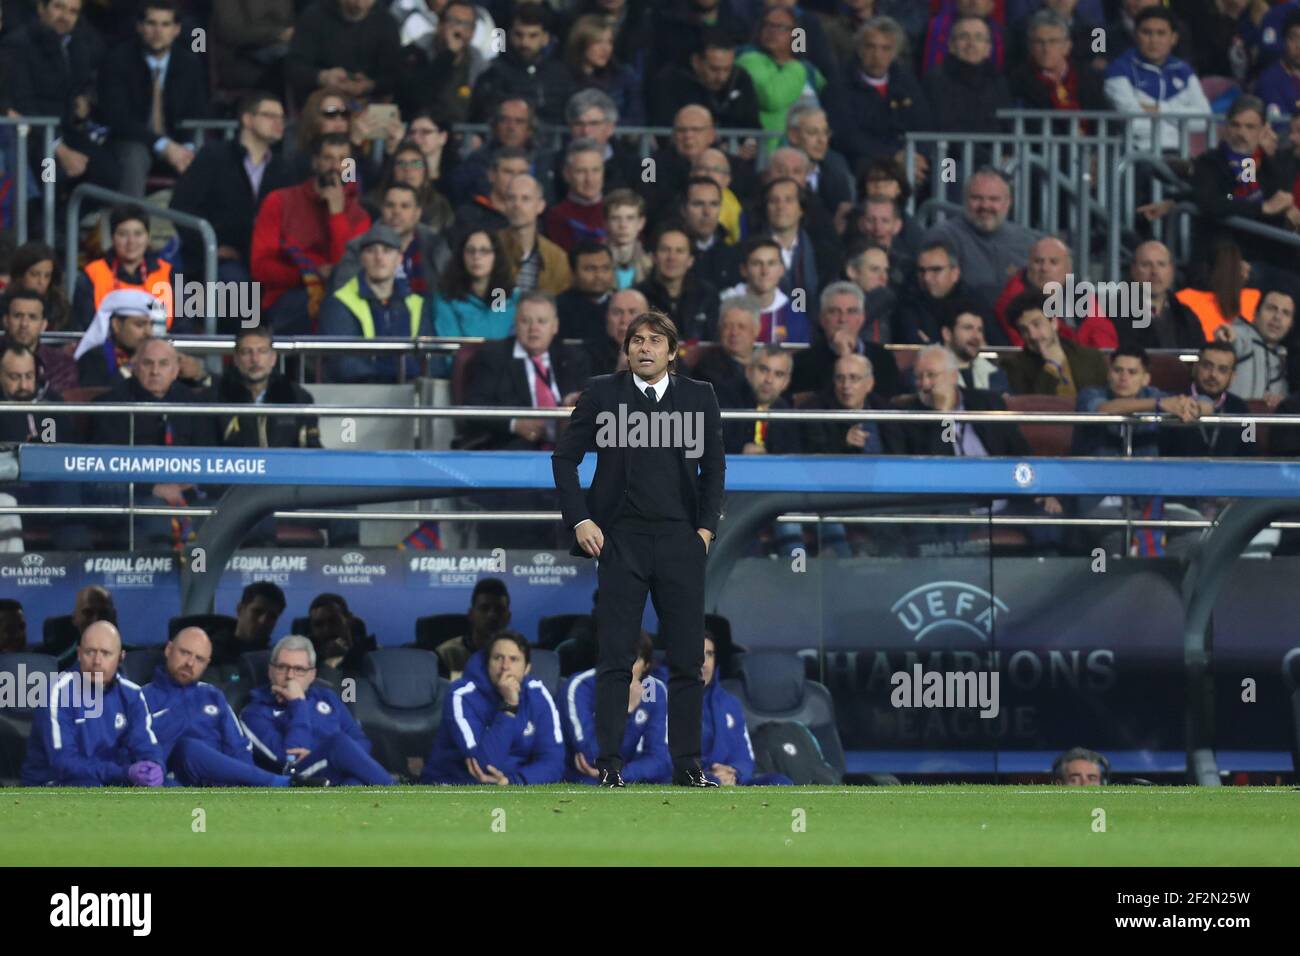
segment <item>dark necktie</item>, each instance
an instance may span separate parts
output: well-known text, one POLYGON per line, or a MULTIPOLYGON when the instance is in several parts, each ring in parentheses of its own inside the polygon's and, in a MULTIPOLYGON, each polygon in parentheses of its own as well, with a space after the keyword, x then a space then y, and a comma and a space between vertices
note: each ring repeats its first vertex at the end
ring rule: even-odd
POLYGON ((657 406, 657 394, 653 386, 645 388, 645 394, 651 406, 657 406))

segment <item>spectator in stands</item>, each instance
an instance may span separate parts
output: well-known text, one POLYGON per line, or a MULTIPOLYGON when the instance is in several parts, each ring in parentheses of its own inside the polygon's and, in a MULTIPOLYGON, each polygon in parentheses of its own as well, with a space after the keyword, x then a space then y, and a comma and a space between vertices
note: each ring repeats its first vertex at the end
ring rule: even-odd
POLYGON ((976 19, 986 22, 990 28, 989 47, 991 56, 997 69, 1002 70, 1006 58, 1005 41, 1001 19, 993 19, 995 5, 994 0, 955 0, 955 3, 945 4, 930 21, 919 70, 925 77, 936 71, 953 53, 953 34, 957 32, 959 23, 964 19, 976 19))
POLYGON ((726 289, 735 284, 739 276, 740 254, 736 247, 729 244, 727 230, 720 222, 723 192, 716 180, 702 176, 693 175, 688 179, 680 210, 681 220, 691 238, 694 263, 691 271, 694 276, 719 289, 726 289))
POLYGON ((560 338, 594 341, 604 335, 605 317, 610 295, 615 289, 613 258, 607 245, 590 240, 584 240, 576 245, 569 255, 574 286, 557 296, 556 303, 560 319, 560 338))
MULTIPOLYGON (((1092 42, 1076 50, 1069 25, 1058 14, 1047 8, 1033 14, 1027 22, 1026 33, 1028 58, 1022 62, 1017 58, 1012 61, 1018 63, 1008 76, 1009 91, 1016 104, 1024 109, 1069 111, 1078 110, 1106 110, 1110 106, 1104 95, 1101 72, 1082 63, 1090 54, 1092 42)), ((1055 123, 1053 131, 1066 134, 1069 128, 1065 123, 1055 123)), ((1105 52, 1112 57, 1122 51, 1108 44, 1105 52)))
MULTIPOLYGON (((649 634, 642 630, 631 669, 632 678, 629 685, 627 723, 620 751, 623 760, 622 775, 626 783, 670 783, 672 766, 667 744, 667 686, 651 673, 654 666, 654 644, 649 634)), ((567 719, 564 723, 564 734, 567 752, 564 780, 571 782, 595 784, 601 774, 594 764, 598 756, 595 716, 595 667, 573 675, 569 682, 564 703, 567 719)))
MULTIPOLYGON (((389 187, 396 185, 410 186, 415 192, 416 203, 420 211, 419 223, 424 226, 432 233, 443 233, 449 230, 455 220, 454 212, 448 198, 437 188, 437 184, 430 178, 427 161, 422 147, 414 141, 403 141, 393 152, 386 171, 377 189, 366 200, 368 211, 380 210, 389 187)), ((426 118, 421 123, 422 128, 431 121, 426 118)))
POLYGON ((487 63, 500 53, 495 36, 496 25, 492 15, 483 4, 462 3, 457 0, 395 0, 389 10, 399 24, 401 41, 404 47, 414 47, 430 54, 434 49, 435 31, 445 28, 449 21, 465 34, 466 40, 487 63))
MULTIPOLYGON (((1136 41, 1136 17, 1144 8, 1164 5, 1162 0, 1121 0, 1118 15, 1108 22, 1105 28, 1105 53, 1094 54, 1091 61, 1094 68, 1102 71, 1119 56, 1133 48, 1136 41)), ((1192 31, 1175 12, 1175 31, 1178 37, 1174 47, 1174 55, 1184 61, 1191 62, 1193 54, 1191 41, 1192 31)))
MULTIPOLYGON (((720 392, 720 407, 759 410, 791 410, 791 402, 783 395, 789 383, 793 365, 793 353, 773 343, 758 347, 745 366, 740 388, 730 390, 725 403, 720 392)), ((802 441, 799 423, 792 420, 724 420, 724 448, 728 454, 798 454, 801 450, 802 441)), ((788 534, 790 544, 801 544, 802 538, 797 525, 788 534)), ((728 310, 735 310, 743 300, 735 298, 728 303, 728 310)), ((786 526, 777 526, 779 531, 786 526)))
POLYGON ((651 273, 636 288, 644 295, 652 309, 665 313, 679 330, 683 341, 699 340, 710 341, 715 340, 718 303, 718 289, 689 273, 695 260, 691 252, 691 240, 683 225, 670 222, 659 229, 653 244, 651 273))
POLYGON ((701 763, 707 777, 722 786, 743 785, 790 785, 793 781, 779 773, 755 775, 754 753, 745 721, 744 709, 738 700, 721 686, 721 675, 717 665, 716 641, 706 632, 704 640, 704 659, 702 679, 705 686, 702 709, 701 763))
POLYGON ((484 649, 492 637, 509 626, 511 618, 510 601, 507 587, 501 578, 479 578, 472 591, 470 605, 467 611, 470 629, 468 634, 448 639, 433 648, 439 659, 439 671, 442 676, 452 681, 460 680, 470 657, 484 649))
MULTIPOLYGON (((291 183, 289 170, 278 150, 284 134, 285 110, 277 97, 264 93, 251 93, 238 106, 239 135, 235 140, 217 139, 202 148, 174 186, 170 208, 208 220, 217 235, 218 251, 217 275, 203 276, 203 249, 200 235, 194 230, 179 230, 186 272, 213 281, 248 281, 250 244, 258 208, 269 193, 291 183)), ((219 323, 218 331, 224 334, 230 330, 219 323)))
POLYGON ((438 336, 479 336, 491 339, 500 339, 511 333, 519 293, 510 280, 510 269, 500 240, 487 230, 472 230, 464 233, 453 252, 451 261, 443 276, 439 293, 434 302, 434 334, 438 336))
POLYGON ((650 64, 671 64, 685 65, 696 48, 696 38, 708 31, 716 30, 731 38, 733 44, 740 45, 748 31, 745 18, 736 10, 721 0, 674 0, 664 8, 655 11, 652 54, 647 58, 650 64))
POLYGON ((1041 294, 1027 291, 1008 303, 1005 313, 1008 321, 1020 334, 1024 343, 1022 351, 1005 356, 1002 361, 1012 394, 1041 394, 1075 397, 1085 389, 1103 387, 1107 378, 1107 362, 1100 351, 1062 337, 1059 330, 1059 319, 1046 313, 1045 297, 1041 294))
MULTIPOLYGON (((999 61, 995 56, 993 24, 982 16, 960 15, 953 20, 947 42, 948 56, 924 74, 923 89, 932 109, 935 128, 950 132, 993 133, 1001 132, 1004 124, 997 116, 997 111, 1012 107, 1012 98, 999 61)), ((990 149, 976 146, 975 155, 986 162, 990 149)))
POLYGON ((774 132, 785 132, 788 110, 810 90, 815 98, 826 86, 826 77, 810 60, 799 55, 806 47, 806 43, 795 44, 794 37, 799 22, 794 10, 769 1, 765 6, 758 25, 755 47, 737 56, 736 66, 750 74, 757 95, 761 128, 774 132))
POLYGON ((271 773, 254 765, 252 745, 221 690, 200 680, 213 657, 213 645, 207 633, 198 627, 185 627, 172 637, 164 647, 164 656, 142 691, 152 715, 151 725, 168 768, 177 783, 186 786, 290 786, 291 776, 271 773))
POLYGON ((45 299, 37 293, 15 285, 3 296, 3 329, 5 339, 33 352, 40 370, 40 379, 36 384, 38 388, 48 388, 61 393, 78 386, 78 367, 71 355, 62 346, 42 345, 40 341, 48 326, 45 315, 45 299))
POLYGON ((354 100, 377 101, 396 93, 401 46, 397 25, 384 7, 373 0, 315 0, 301 11, 295 24, 286 61, 287 81, 300 102, 317 87, 335 86, 354 100))
POLYGON ((1215 341, 1230 343, 1237 359, 1231 386, 1233 392, 1245 400, 1263 400, 1273 409, 1289 394, 1287 339, 1293 327, 1295 316, 1295 300, 1289 293, 1279 290, 1271 290, 1264 293, 1252 321, 1239 316, 1229 325, 1220 326, 1214 333, 1215 341))
MULTIPOLYGON (((690 377, 713 384, 720 408, 745 407, 748 398, 747 369, 752 359, 762 322, 760 315, 762 307, 758 299, 742 293, 723 298, 720 308, 718 331, 719 342, 702 351, 690 372, 690 377)), ((782 391, 789 380, 782 381, 782 391)))
POLYGON ((520 292, 537 289, 556 296, 570 287, 572 276, 567 254, 560 246, 539 232, 539 222, 546 205, 539 182, 527 172, 513 177, 503 191, 505 216, 508 226, 496 233, 503 251, 510 287, 520 292))
MULTIPOLYGON (((858 64, 844 70, 841 80, 827 88, 822 98, 839 148, 851 165, 856 166, 880 158, 891 157, 904 161, 904 136, 907 131, 927 131, 932 125, 929 106, 921 86, 910 69, 897 58, 905 43, 903 31, 897 22, 889 17, 877 16, 867 21, 856 36, 858 64)), ((928 173, 928 162, 924 154, 918 150, 912 172, 913 182, 922 183, 928 173)))
POLYGON ((60 668, 66 667, 76 653, 78 640, 87 627, 96 621, 106 621, 116 625, 117 613, 111 593, 101 585, 87 585, 78 590, 75 596, 70 628, 46 628, 38 651, 58 659, 60 668))
MULTIPOLYGON (((1120 347, 1110 355, 1107 383, 1105 387, 1092 387, 1080 390, 1077 399, 1077 411, 1107 414, 1126 414, 1159 412, 1174 415, 1182 422, 1195 422, 1202 414, 1212 414, 1213 403, 1208 397, 1188 395, 1167 395, 1150 385, 1149 358, 1144 350, 1120 347)), ((1118 425, 1075 427, 1073 455, 1123 457, 1127 454, 1125 430, 1118 425)), ((1137 457, 1155 457, 1159 455, 1160 427, 1155 422, 1131 425, 1132 454, 1137 457)))
MULTIPOLYGON (((429 107, 449 123, 468 122, 472 91, 477 80, 488 68, 490 58, 495 58, 491 37, 494 27, 491 15, 467 0, 449 0, 436 17, 436 27, 413 42, 404 41, 402 71, 404 83, 400 84, 403 112, 412 113, 422 107, 429 107), (476 47, 480 28, 484 30, 487 52, 476 47), (486 25, 477 20, 480 11, 486 19, 486 25)), ((424 2, 420 0, 418 12, 431 15, 424 2)), ((390 9, 396 14, 399 5, 395 4, 390 9)))
MULTIPOLYGON (((1005 320, 1005 305, 1026 290, 1049 296, 1055 287, 1056 302, 1062 307, 1057 309, 1058 327, 1061 336, 1092 348, 1113 349, 1118 343, 1117 323, 1103 314, 1096 296, 1092 295, 1082 304, 1086 315, 1082 317, 1072 316, 1079 305, 1077 298, 1069 296, 1067 285, 1073 272, 1073 259, 1069 247, 1055 236, 1045 236, 1031 245, 1026 266, 1009 278, 994 308, 1004 333, 1012 345, 1019 346, 1024 344, 1016 328, 1005 320)), ((1114 317, 1121 326, 1141 317, 1133 311, 1131 315, 1114 317)), ((1136 310, 1138 303, 1130 303, 1131 310, 1136 310)))
POLYGON ((64 672, 49 690, 48 719, 34 720, 21 776, 23 786, 162 786, 164 778, 164 756, 151 726, 149 710, 140 687, 118 673, 125 655, 117 628, 104 620, 89 625, 79 640, 76 669, 64 672), (80 680, 80 694, 70 687, 80 680))
POLYGON ((1278 116, 1289 116, 1300 113, 1300 97, 1297 93, 1296 83, 1300 73, 1300 11, 1292 10, 1283 25, 1281 32, 1281 56, 1259 74, 1254 83, 1252 92, 1264 102, 1269 121, 1276 122, 1278 116))
POLYGON ((1105 757, 1093 751, 1079 747, 1074 747, 1062 754, 1053 764, 1053 783, 1068 786, 1099 786, 1108 782, 1109 764, 1105 757))
MULTIPOLYGON (((394 183, 384 190, 380 222, 395 232, 400 244, 400 256, 396 276, 406 282, 412 292, 428 299, 436 290, 451 260, 451 251, 444 237, 422 223, 422 209, 417 189, 408 183, 394 183)), ((361 243, 364 237, 360 236, 349 241, 344 255, 331 274, 331 285, 336 291, 362 271, 361 243)))
MULTIPOLYGON (((918 253, 916 264, 916 288, 905 297, 899 311, 899 333, 903 342, 928 344, 940 342, 941 317, 947 304, 955 300, 965 301, 973 299, 972 289, 962 278, 962 268, 954 245, 946 239, 934 239, 926 242, 918 253)), ((998 336, 1004 344, 1006 336, 998 336)))
POLYGON ((1121 344, 1140 346, 1144 348, 1198 348, 1206 342, 1204 331, 1195 313, 1171 293, 1175 274, 1172 254, 1166 245, 1156 240, 1150 240, 1141 244, 1135 249, 1130 273, 1132 281, 1149 284, 1151 299, 1150 320, 1141 325, 1134 322, 1120 323, 1117 327, 1121 344))
POLYGON ((1268 63, 1282 54, 1282 46, 1285 42, 1284 27, 1286 20, 1300 4, 1293 0, 1283 0, 1266 13, 1259 23, 1259 46, 1258 53, 1262 63, 1268 63))
MULTIPOLYGON (((786 269, 781 281, 781 289, 794 300, 803 299, 803 308, 815 318, 815 292, 825 284, 824 280, 839 273, 838 250, 832 242, 825 241, 826 237, 812 235, 805 226, 803 198, 799 184, 792 179, 780 178, 769 182, 763 190, 763 226, 760 234, 769 236, 777 242, 786 269)), ((791 330, 790 341, 808 341, 791 330)))
POLYGON ((590 369, 593 375, 609 374, 626 367, 627 358, 623 348, 627 327, 635 318, 649 310, 650 306, 644 294, 634 287, 616 291, 610 298, 605 321, 605 334, 599 340, 587 343, 586 352, 590 369))
POLYGON ((33 240, 23 244, 15 250, 10 268, 11 282, 4 288, 11 293, 20 289, 36 293, 43 298, 48 332, 76 330, 72 325, 71 306, 68 298, 62 287, 61 272, 53 249, 43 242, 33 240))
POLYGON ((259 765, 277 774, 288 770, 292 775, 330 785, 391 785, 393 777, 370 756, 371 744, 336 692, 316 681, 317 655, 311 641, 299 635, 288 635, 275 644, 268 669, 270 685, 254 688, 240 718, 254 746, 254 756, 259 765))
POLYGON ((707 28, 700 34, 697 48, 691 53, 688 64, 660 61, 664 64, 648 87, 649 115, 652 124, 662 126, 672 125, 676 113, 686 105, 697 104, 706 108, 722 128, 755 129, 759 126, 757 95, 750 74, 736 67, 737 39, 725 29, 707 28))
POLYGON ((1241 249, 1232 238, 1220 238, 1214 242, 1213 249, 1208 261, 1193 271, 1193 278, 1189 285, 1175 293, 1175 298, 1195 313, 1207 339, 1212 338, 1219 327, 1231 324, 1236 318, 1253 319, 1261 296, 1260 289, 1252 287, 1249 281, 1251 268, 1242 258, 1241 249))
POLYGON ((723 291, 721 295, 723 305, 733 297, 744 296, 753 299, 759 308, 760 322, 757 341, 765 343, 804 342, 810 341, 811 327, 806 308, 796 311, 792 306, 790 298, 779 286, 786 271, 779 244, 773 239, 763 236, 754 236, 745 240, 739 248, 741 282, 723 291))
POLYGON ((110 386, 131 375, 131 365, 141 345, 153 335, 155 326, 163 323, 161 303, 146 291, 134 289, 123 289, 108 293, 96 317, 104 316, 103 327, 96 321, 79 342, 75 354, 79 384, 84 387, 110 386))
POLYGON ((529 679, 531 649, 523 636, 513 631, 500 631, 485 650, 472 655, 466 666, 465 676, 453 684, 445 698, 445 712, 419 782, 426 784, 534 784, 559 783, 565 770, 564 737, 555 702, 540 680, 529 679))
POLYGON ((108 215, 112 247, 106 255, 87 264, 76 280, 73 302, 74 320, 80 329, 87 327, 106 296, 113 291, 124 289, 139 289, 156 296, 156 286, 171 284, 172 266, 149 251, 150 222, 144 208, 133 204, 113 206, 108 215))
POLYGON ((726 229, 728 244, 736 244, 740 239, 741 234, 740 221, 742 213, 741 202, 731 187, 730 163, 725 153, 713 147, 702 152, 691 165, 691 176, 701 176, 712 179, 716 182, 722 191, 722 202, 719 217, 720 224, 726 229))
POLYGON ((285 89, 284 62, 293 35, 294 3, 290 0, 213 0, 210 27, 213 41, 210 55, 214 57, 215 87, 224 91, 285 89))
MULTIPOLYGON (((411 167, 407 167, 407 176, 421 192, 422 206, 434 199, 433 193, 437 192, 437 199, 444 203, 449 203, 444 191, 449 188, 450 177, 457 163, 457 154, 454 148, 447 148, 451 138, 452 129, 450 121, 443 115, 428 109, 412 110, 406 133, 407 141, 414 143, 420 150, 425 162, 422 168, 423 176, 423 187, 413 181, 411 167)), ((450 204, 441 209, 435 202, 434 211, 426 213, 422 221, 441 230, 451 225, 453 217, 449 216, 445 225, 440 225, 443 216, 451 213, 450 204)))
MULTIPOLYGON (((412 292, 406 279, 396 276, 402 257, 401 237, 390 226, 380 223, 371 227, 360 240, 361 271, 345 283, 327 299, 320 312, 321 335, 356 338, 413 338, 432 335, 431 307, 423 296, 412 292)), ((419 356, 412 353, 404 355, 338 355, 327 360, 327 375, 333 382, 354 383, 391 383, 415 378, 421 374, 419 356)))
MULTIPOLYGON (((262 325, 239 328, 235 334, 233 363, 212 385, 213 400, 218 404, 307 405, 314 403, 310 393, 288 377, 276 371, 277 360, 270 329, 262 325)), ((232 415, 218 417, 217 427, 222 445, 227 447, 278 448, 320 448, 319 428, 314 415, 274 416, 232 415)))
POLYGON ((270 581, 255 581, 244 587, 235 610, 236 625, 232 634, 215 637, 211 666, 222 667, 238 664, 241 655, 248 652, 268 650, 275 627, 286 606, 285 595, 279 586, 270 581))
POLYGON ((819 324, 813 335, 811 346, 796 353, 789 391, 791 395, 809 391, 821 391, 832 379, 836 359, 849 354, 865 355, 872 367, 875 381, 875 394, 882 399, 891 397, 898 392, 898 372, 894 357, 880 344, 862 341, 860 332, 866 320, 863 293, 854 283, 837 280, 822 290, 820 301, 819 324))
POLYGON ((491 183, 488 175, 498 148, 521 148, 542 183, 544 195, 551 196, 549 181, 553 178, 548 172, 556 161, 554 157, 540 150, 535 143, 536 121, 535 112, 531 101, 521 95, 500 101, 494 110, 489 125, 489 138, 487 142, 464 157, 448 177, 447 193, 451 196, 471 196, 486 195, 491 192, 491 183))
MULTIPOLYGON (((883 407, 870 395, 875 383, 870 361, 864 355, 849 353, 836 359, 830 387, 821 390, 807 408, 843 411, 848 410, 868 410, 883 407)), ((807 454, 882 454, 880 423, 869 421, 849 423, 842 421, 811 421, 801 425, 802 449, 807 454)), ((836 545, 844 543, 844 531, 841 525, 833 540, 836 545)), ((827 540, 823 534, 823 547, 827 540)))
POLYGON ((676 206, 697 161, 717 140, 716 125, 707 108, 693 103, 680 108, 673 119, 671 140, 668 145, 658 149, 650 156, 647 171, 654 171, 650 183, 642 181, 632 184, 646 199, 653 219, 676 206))
MULTIPOLYGON (((28 348, 10 339, 0 339, 0 400, 4 403, 57 403, 63 400, 56 390, 43 386, 40 381, 40 364, 37 355, 28 348)), ((0 442, 13 443, 42 442, 58 436, 60 429, 59 421, 46 415, 28 412, 0 414, 0 442)))
POLYGON ((455 221, 458 229, 484 229, 496 232, 506 227, 510 223, 505 210, 507 188, 516 177, 529 174, 530 166, 527 152, 521 147, 503 147, 496 148, 487 175, 489 188, 485 194, 478 194, 455 208, 455 221))
MULTIPOLYGON (((1244 416, 1251 412, 1244 399, 1229 390, 1237 363, 1236 355, 1231 344, 1217 341, 1201 344, 1188 395, 1199 403, 1206 398, 1212 405, 1206 414, 1244 416)), ((1163 428, 1159 435, 1159 453, 1163 457, 1236 457, 1250 454, 1251 447, 1243 439, 1243 429, 1238 425, 1199 425, 1194 428, 1163 428)))
MULTIPOLYGON (((297 119, 286 131, 283 158, 289 167, 291 180, 297 181, 312 175, 312 165, 315 145, 322 136, 337 134, 346 136, 353 145, 352 158, 356 167, 356 181, 365 188, 378 181, 378 168, 366 154, 371 145, 369 124, 363 119, 365 111, 354 112, 352 99, 339 88, 326 86, 314 91, 300 108, 297 119)), ((387 147, 395 146, 398 140, 394 139, 387 147)))
POLYGON ((1004 394, 1010 390, 1007 374, 992 361, 979 355, 985 344, 983 331, 984 321, 973 302, 954 298, 945 302, 940 314, 940 336, 943 344, 956 357, 961 377, 961 387, 1004 394))
POLYGON ((878 245, 860 240, 849 245, 844 268, 844 277, 858 286, 864 292, 864 306, 868 316, 861 333, 864 341, 884 344, 899 341, 899 328, 895 317, 898 300, 897 292, 889 285, 891 266, 889 253, 878 245))
MULTIPOLYGON (((1151 6, 1140 11, 1135 18, 1135 47, 1116 57, 1106 69, 1104 91, 1114 110, 1131 113, 1143 112, 1154 115, 1191 115, 1212 113, 1211 106, 1192 67, 1172 53, 1178 38, 1174 16, 1162 6, 1151 6)), ((1135 123, 1132 129, 1134 148, 1140 151, 1180 149, 1178 125, 1171 123, 1159 123, 1159 137, 1153 136, 1152 123, 1135 123)), ((1204 123, 1191 123, 1188 128, 1192 131, 1204 130, 1204 123)))
POLYGON ((280 334, 301 334, 310 330, 324 301, 331 272, 346 250, 347 243, 370 228, 370 219, 358 201, 357 184, 342 177, 351 154, 351 143, 343 134, 326 134, 319 139, 313 151, 313 176, 298 185, 275 190, 265 197, 256 217, 251 244, 252 277, 262 285, 262 307, 274 330, 280 334))
MULTIPOLYGON (((798 184, 803 212, 803 226, 815 240, 823 244, 833 244, 839 232, 837 218, 828 211, 817 193, 808 186, 813 164, 808 155, 801 150, 790 146, 782 146, 773 150, 761 175, 761 183, 765 186, 778 179, 787 178, 792 179, 798 184)), ((819 257, 827 257, 827 250, 818 249, 819 257)), ((754 218, 762 220, 761 209, 754 218)))
POLYGON ((22 604, 17 600, 6 598, 0 600, 0 654, 23 653, 27 648, 27 626, 22 604))
POLYGON ((614 48, 614 31, 611 23, 603 16, 587 14, 578 17, 570 27, 565 45, 565 61, 573 75, 575 86, 579 89, 595 89, 609 96, 625 122, 630 125, 643 125, 645 121, 644 99, 639 79, 634 70, 616 58, 614 48))
MULTIPOLYGON (((58 117, 60 121, 54 130, 54 156, 61 193, 84 181, 106 188, 116 188, 120 178, 119 169, 105 141, 107 130, 91 119, 95 79, 105 52, 101 40, 90 24, 80 21, 82 0, 36 0, 37 20, 7 32, 4 55, 12 109, 20 116, 58 117), (51 69, 54 63, 62 64, 61 68, 51 69)), ((43 137, 35 134, 29 138, 29 158, 34 168, 42 168, 43 137)))
POLYGON ((1217 77, 1233 81, 1245 88, 1245 81, 1256 74, 1261 22, 1269 11, 1269 0, 1176 0, 1171 6, 1189 23, 1196 24, 1190 36, 1192 51, 1187 61, 1200 77, 1217 77))
POLYGON ((846 204, 852 205, 856 197, 853 177, 847 161, 840 153, 830 147, 832 133, 825 110, 804 100, 793 105, 787 115, 786 138, 790 145, 803 151, 811 163, 806 186, 818 196, 826 209, 832 213, 837 213, 846 204))
POLYGON ((547 123, 563 123, 565 104, 577 88, 574 78, 563 62, 545 53, 551 42, 549 8, 542 3, 523 2, 516 5, 510 17, 506 51, 494 59, 490 67, 475 83, 471 104, 471 118, 481 122, 489 116, 498 102, 511 97, 524 96, 534 103, 538 117, 547 123))
POLYGON ((945 240, 956 250, 958 264, 971 285, 970 291, 983 308, 991 309, 1007 280, 1028 261, 1030 248, 1037 237, 1032 231, 1008 220, 1012 204, 1011 184, 1005 174, 992 167, 982 167, 969 177, 963 185, 964 215, 949 218, 932 227, 922 239, 925 245, 945 240))
POLYGON ((621 189, 611 192, 605 199, 605 212, 608 235, 608 244, 614 259, 617 288, 625 289, 643 281, 652 267, 651 258, 642 245, 641 236, 646 224, 645 199, 631 189, 621 189))
POLYGON ((906 219, 897 200, 884 195, 872 195, 864 198, 850 213, 845 237, 847 242, 866 241, 879 246, 887 253, 890 265, 887 280, 893 290, 900 291, 911 281, 920 244, 920 233, 914 222, 906 219))
MULTIPOLYGON (((565 108, 566 120, 572 142, 584 139, 592 140, 598 147, 604 167, 603 189, 607 192, 641 183, 641 160, 638 152, 624 143, 612 138, 620 117, 619 110, 609 96, 597 89, 585 89, 573 94, 565 108)), ((567 153, 556 150, 551 167, 544 171, 548 186, 559 200, 566 197, 568 188, 564 175, 567 153)))
POLYGON ((546 236, 567 253, 579 242, 585 240, 603 241, 606 234, 603 203, 604 183, 604 151, 594 139, 574 139, 567 148, 563 177, 568 187, 565 199, 547 210, 544 221, 546 236))
MULTIPOLYGON (((535 290, 521 295, 515 318, 514 336, 482 346, 475 359, 465 400, 470 406, 502 406, 550 408, 574 405, 589 376, 585 354, 563 344, 558 340, 559 322, 554 301, 548 294, 535 290)), ((558 420, 552 418, 522 419, 479 418, 466 428, 466 445, 497 450, 547 450, 553 443, 558 420)))
POLYGON ((121 171, 120 191, 134 197, 143 197, 149 172, 170 176, 184 174, 195 157, 196 132, 182 129, 180 123, 208 117, 208 77, 205 63, 191 51, 191 37, 182 37, 179 16, 174 0, 144 0, 138 8, 137 36, 112 49, 101 67, 100 92, 101 111, 112 135, 111 140, 121 171))

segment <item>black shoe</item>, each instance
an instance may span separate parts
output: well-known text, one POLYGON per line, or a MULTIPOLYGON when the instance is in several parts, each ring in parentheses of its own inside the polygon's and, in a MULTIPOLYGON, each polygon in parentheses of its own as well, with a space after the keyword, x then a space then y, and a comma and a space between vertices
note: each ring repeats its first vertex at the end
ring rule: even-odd
POLYGON ((696 767, 674 772, 673 785, 701 788, 717 788, 719 784, 708 779, 700 768, 696 767))
POLYGON ((598 786, 604 788, 625 788, 626 786, 619 770, 601 769, 598 786))
POLYGON ((327 787, 332 785, 327 777, 321 777, 313 776, 305 777, 298 774, 296 766, 288 771, 291 787, 327 787))

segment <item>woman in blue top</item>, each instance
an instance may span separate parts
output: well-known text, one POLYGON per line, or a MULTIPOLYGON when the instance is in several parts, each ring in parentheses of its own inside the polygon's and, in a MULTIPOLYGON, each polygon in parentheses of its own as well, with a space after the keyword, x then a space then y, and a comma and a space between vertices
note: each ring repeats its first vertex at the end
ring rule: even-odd
POLYGON ((484 230, 472 230, 463 235, 457 242, 452 259, 443 278, 441 289, 434 302, 434 332, 436 336, 481 337, 491 339, 505 338, 513 334, 518 293, 513 287, 505 254, 497 237, 484 230))

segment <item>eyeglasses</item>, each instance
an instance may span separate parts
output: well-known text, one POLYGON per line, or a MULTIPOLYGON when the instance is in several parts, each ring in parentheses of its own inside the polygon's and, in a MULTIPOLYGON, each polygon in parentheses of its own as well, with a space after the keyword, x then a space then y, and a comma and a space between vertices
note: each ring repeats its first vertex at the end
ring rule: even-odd
POLYGON ((852 374, 838 374, 833 376, 833 384, 855 383, 865 381, 869 376, 862 373, 854 373, 852 374))
POLYGON ((259 110, 254 115, 259 118, 263 118, 281 122, 285 120, 285 114, 282 112, 271 112, 259 110))
POLYGON ((494 250, 490 247, 466 247, 464 251, 466 256, 489 256, 494 254, 494 250))
POLYGON ((346 108, 332 107, 321 110, 320 115, 324 118, 329 118, 350 117, 350 111, 346 108))
POLYGON ((286 673, 293 677, 301 677, 306 675, 316 668, 312 667, 305 667, 275 663, 270 665, 271 670, 277 673, 286 673))

